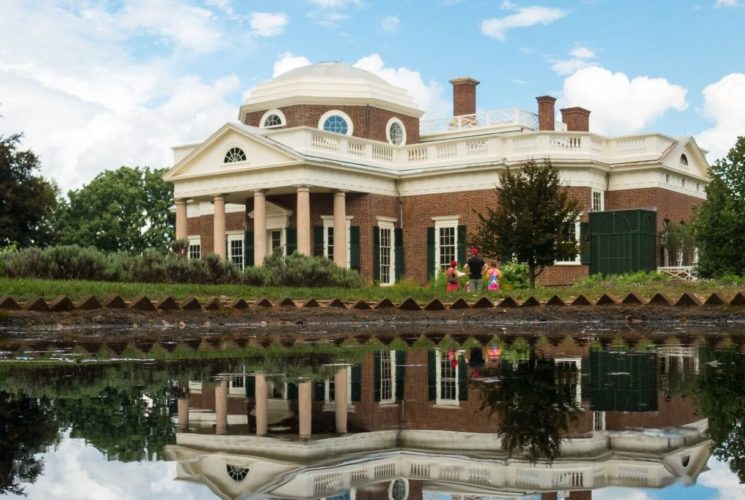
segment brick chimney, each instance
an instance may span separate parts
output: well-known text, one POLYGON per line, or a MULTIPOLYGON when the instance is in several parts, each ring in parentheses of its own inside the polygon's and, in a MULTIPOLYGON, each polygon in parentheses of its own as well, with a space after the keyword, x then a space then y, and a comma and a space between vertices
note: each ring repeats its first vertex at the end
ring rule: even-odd
POLYGON ((555 110, 554 106, 556 98, 546 95, 537 97, 536 98, 538 105, 538 118, 539 130, 555 131, 555 110))
POLYGON ((589 132, 589 116, 591 112, 589 110, 579 107, 573 107, 569 108, 560 109, 562 116, 562 120, 566 125, 568 131, 589 132))
POLYGON ((476 86, 481 82, 469 77, 462 77, 449 80, 453 88, 453 115, 455 116, 476 114, 476 86))

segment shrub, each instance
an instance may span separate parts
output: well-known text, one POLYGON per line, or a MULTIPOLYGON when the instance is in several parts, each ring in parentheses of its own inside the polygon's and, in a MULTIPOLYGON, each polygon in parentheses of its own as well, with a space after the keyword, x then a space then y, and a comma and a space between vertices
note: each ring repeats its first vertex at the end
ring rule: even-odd
POLYGON ((267 268, 262 266, 263 267, 248 267, 244 269, 242 277, 242 283, 251 286, 265 286, 268 284, 270 273, 267 268))
POLYGON ((527 264, 514 262, 504 262, 501 267, 502 275, 502 281, 504 282, 503 289, 506 285, 510 285, 513 288, 529 288, 529 269, 527 264))
POLYGON ((130 262, 129 271, 129 277, 128 281, 143 282, 150 282, 159 283, 167 281, 167 278, 165 258, 155 250, 148 248, 142 255, 133 257, 130 262))
POLYGON ((323 287, 327 286, 348 288, 361 287, 365 281, 357 271, 339 268, 327 258, 306 256, 295 253, 287 258, 280 255, 272 255, 267 257, 264 262, 265 276, 265 284, 274 286, 323 287))
POLYGON ((223 284, 236 283, 240 283, 240 272, 233 262, 221 260, 219 256, 215 254, 209 254, 202 259, 208 276, 209 282, 223 284))
POLYGON ((51 279, 74 279, 97 280, 104 279, 104 273, 107 267, 106 260, 102 253, 93 248, 82 248, 76 245, 52 247, 43 250, 36 248, 29 248, 6 256, 4 266, 6 274, 10 277, 21 277, 51 279))

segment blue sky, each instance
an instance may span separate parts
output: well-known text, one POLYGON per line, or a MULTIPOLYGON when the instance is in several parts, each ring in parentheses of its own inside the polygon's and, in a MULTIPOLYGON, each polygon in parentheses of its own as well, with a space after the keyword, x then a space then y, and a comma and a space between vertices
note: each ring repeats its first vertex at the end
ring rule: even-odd
POLYGON ((236 120, 238 107, 255 85, 300 64, 334 60, 362 66, 405 88, 427 112, 425 118, 446 118, 451 112, 450 78, 467 75, 479 80, 477 104, 479 111, 518 107, 535 112, 535 96, 549 94, 559 98, 558 107, 579 105, 591 109, 591 130, 601 134, 618 135, 657 131, 674 136, 694 136, 713 160, 725 154, 739 135, 745 134, 745 0, 650 1, 590 0, 558 1, 417 0, 377 1, 369 0, 118 0, 106 2, 62 0, 0 0, 0 134, 25 132, 24 144, 42 157, 43 175, 55 178, 64 190, 79 187, 103 170, 126 165, 169 166, 171 145, 201 141, 225 122, 236 120))

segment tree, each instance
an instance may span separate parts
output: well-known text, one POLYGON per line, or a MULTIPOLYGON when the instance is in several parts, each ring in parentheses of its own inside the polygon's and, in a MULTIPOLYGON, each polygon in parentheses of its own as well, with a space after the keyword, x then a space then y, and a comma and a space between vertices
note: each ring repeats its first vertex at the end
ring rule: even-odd
POLYGON ((745 244, 745 137, 739 137, 733 148, 728 152, 727 156, 716 161, 708 170, 712 180, 706 188, 707 198, 696 211, 693 223, 694 232, 699 248, 699 273, 705 277, 714 277, 728 274, 745 275, 745 253, 741 251, 745 244))
POLYGON ((104 251, 122 251, 132 253, 140 253, 149 248, 153 248, 163 253, 167 252, 174 233, 175 216, 170 210, 172 199, 172 186, 161 179, 164 169, 155 169, 123 166, 118 169, 105 171, 79 190, 71 190, 68 194, 69 201, 62 205, 55 216, 61 243, 95 247, 104 251))
POLYGON ((8 137, 0 136, 0 246, 16 245, 20 247, 35 246, 45 246, 53 241, 53 232, 49 221, 57 203, 56 185, 33 173, 40 168, 38 157, 31 150, 19 151, 18 148, 22 135, 15 134, 8 137))
POLYGON ((499 185, 496 189, 496 209, 487 208, 487 214, 477 213, 480 222, 475 233, 471 235, 472 243, 479 247, 484 255, 525 263, 529 270, 529 286, 534 289, 536 277, 543 271, 544 267, 564 258, 576 256, 578 250, 576 240, 572 236, 576 218, 578 214, 577 202, 569 199, 568 193, 561 187, 558 170, 547 160, 541 165, 530 159, 523 164, 519 170, 507 169, 499 176, 499 185))

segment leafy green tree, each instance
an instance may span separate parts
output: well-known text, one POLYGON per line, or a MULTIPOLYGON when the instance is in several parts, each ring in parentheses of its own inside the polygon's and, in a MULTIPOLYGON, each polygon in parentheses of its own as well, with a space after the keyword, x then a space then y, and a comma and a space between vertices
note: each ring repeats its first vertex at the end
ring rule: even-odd
POLYGON ((708 169, 712 180, 706 188, 707 198, 696 212, 694 220, 694 232, 699 248, 699 273, 705 277, 714 277, 728 274, 745 275, 745 254, 742 250, 745 245, 745 136, 739 137, 735 145, 724 158, 718 160, 708 169))
POLYGON ((164 169, 155 169, 123 166, 117 169, 105 171, 79 190, 71 190, 68 194, 69 201, 63 204, 57 212, 55 217, 61 243, 95 247, 106 252, 122 251, 132 253, 141 253, 149 247, 163 253, 167 252, 174 233, 175 216, 170 210, 172 199, 172 186, 161 179, 164 169))
POLYGON ((488 207, 486 215, 478 213, 480 223, 470 239, 487 256, 497 256, 508 261, 513 259, 528 266, 530 288, 534 288, 536 278, 546 266, 565 258, 577 256, 577 242, 570 237, 578 214, 577 202, 570 199, 566 190, 561 187, 558 170, 547 160, 541 165, 530 159, 518 169, 506 169, 499 177, 499 185, 495 191, 496 196, 495 209, 488 207))
POLYGON ((54 233, 50 224, 50 219, 57 203, 57 187, 40 176, 34 174, 40 167, 39 158, 30 150, 22 151, 18 149, 22 134, 14 134, 8 137, 0 136, 0 246, 16 245, 20 247, 35 246, 45 246, 53 242, 54 233))

